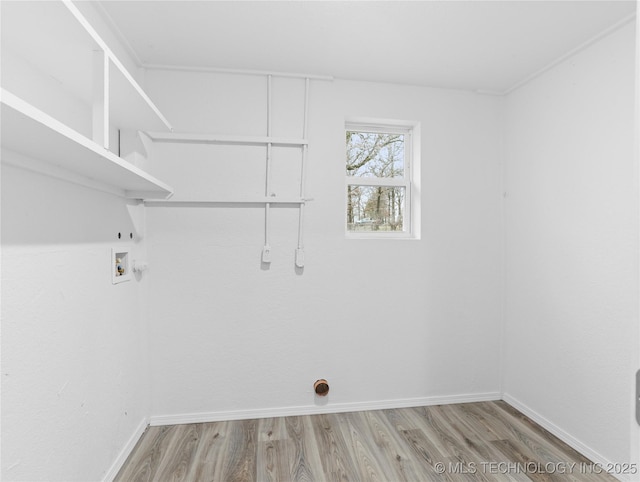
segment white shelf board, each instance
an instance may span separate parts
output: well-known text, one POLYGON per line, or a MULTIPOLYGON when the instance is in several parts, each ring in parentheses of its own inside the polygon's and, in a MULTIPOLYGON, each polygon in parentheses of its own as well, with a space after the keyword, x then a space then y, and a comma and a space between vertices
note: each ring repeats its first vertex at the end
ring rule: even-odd
POLYGON ((292 146, 296 146, 300 147, 308 144, 308 141, 304 139, 261 136, 244 136, 216 134, 183 133, 173 132, 152 132, 145 132, 154 142, 177 143, 210 144, 229 144, 252 145, 266 145, 270 143, 273 145, 292 146))
POLYGON ((109 47, 73 3, 69 0, 63 0, 63 4, 69 12, 84 29, 91 38, 109 57, 114 68, 110 68, 110 117, 113 124, 120 128, 139 130, 162 129, 171 129, 171 125, 109 47))
POLYGON ((2 89, 0 93, 1 117, 0 145, 5 149, 39 161, 43 161, 76 175, 114 187, 122 191, 125 197, 137 199, 154 198, 165 199, 172 195, 172 188, 90 140, 77 132, 7 91, 2 89))
POLYGON ((71 2, 55 1, 38 2, 25 1, 21 2, 2 2, 2 48, 12 50, 46 75, 51 76, 61 83, 65 90, 72 93, 90 106, 93 102, 92 80, 94 51, 105 50, 111 60, 110 77, 110 118, 113 125, 120 128, 129 128, 137 130, 171 130, 170 124, 115 55, 82 14, 71 2))

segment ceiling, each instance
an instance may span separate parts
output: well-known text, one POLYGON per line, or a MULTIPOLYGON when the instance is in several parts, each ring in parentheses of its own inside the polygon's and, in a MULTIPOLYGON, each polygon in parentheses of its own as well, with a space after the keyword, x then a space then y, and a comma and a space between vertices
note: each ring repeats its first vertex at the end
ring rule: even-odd
POLYGON ((347 79, 402 83, 497 93, 507 92, 557 60, 608 30, 631 19, 635 10, 635 1, 517 1, 513 0, 487 1, 183 1, 103 1, 99 3, 104 16, 119 32, 142 66, 164 65, 185 67, 259 70, 326 75, 347 79))

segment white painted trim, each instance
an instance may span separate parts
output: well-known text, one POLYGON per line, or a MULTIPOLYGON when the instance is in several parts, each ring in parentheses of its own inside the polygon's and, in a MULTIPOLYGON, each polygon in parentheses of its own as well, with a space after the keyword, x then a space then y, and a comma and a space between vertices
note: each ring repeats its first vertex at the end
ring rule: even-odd
POLYGON ((345 187, 350 185, 361 186, 401 187, 403 187, 409 191, 410 181, 406 180, 408 176, 394 178, 372 177, 354 177, 345 177, 345 187))
POLYGON ((345 130, 364 130, 373 132, 405 134, 410 133, 420 125, 419 121, 383 118, 365 117, 350 116, 345 118, 345 130))
POLYGON ((314 80, 332 81, 335 79, 331 76, 325 75, 285 72, 254 70, 209 67, 176 65, 155 64, 143 63, 142 67, 148 70, 184 71, 189 72, 197 72, 214 73, 231 74, 257 76, 269 76, 291 78, 298 78, 314 80))
POLYGON ((503 97, 500 101, 499 117, 500 129, 499 139, 500 173, 500 210, 501 232, 501 273, 502 277, 501 288, 500 322, 499 357, 498 373, 501 393, 504 393, 506 384, 507 334, 507 295, 508 291, 507 274, 508 261, 507 254, 507 173, 507 159, 508 161, 506 138, 506 128, 507 124, 506 115, 506 101, 503 97))
MULTIPOLYGON (((551 433, 596 464, 598 464, 604 468, 613 463, 597 452, 552 422, 512 396, 504 392, 502 399, 511 406, 531 419, 539 425, 551 433)), ((622 481, 631 481, 632 479, 623 475, 612 473, 611 475, 622 481)))
MULTIPOLYGON (((324 75, 254 70, 193 66, 158 64, 154 64, 142 62, 136 51, 118 28, 114 21, 100 2, 96 2, 99 7, 98 9, 103 18, 107 22, 138 66, 146 70, 155 70, 224 73, 229 74, 266 76, 270 75, 281 77, 305 78, 316 80, 334 81, 334 76, 324 75)), ((505 96, 525 85, 549 70, 573 56, 632 21, 636 20, 636 12, 634 12, 567 52, 537 71, 529 75, 503 91, 480 89, 473 91, 479 95, 496 96, 505 96)))
POLYGON ((420 232, 419 215, 421 207, 420 184, 421 163, 420 152, 420 122, 409 120, 387 119, 360 117, 346 117, 345 122, 345 132, 365 132, 398 134, 404 136, 404 175, 400 178, 389 178, 361 177, 345 175, 344 206, 344 221, 345 239, 420 239, 420 232), (348 212, 347 208, 349 200, 349 186, 360 186, 397 187, 405 189, 404 217, 407 221, 404 231, 381 231, 361 232, 348 230, 348 212))
POLYGON ((101 480, 104 482, 112 482, 115 478, 122 467, 149 425, 147 417, 143 419, 135 430, 101 480))
MULTIPOLYGON (((637 405, 640 401, 637 398, 636 388, 633 382, 634 378, 633 375, 640 367, 640 325, 636 322, 635 326, 634 341, 634 350, 631 371, 631 396, 634 401, 631 412, 632 418, 636 414, 636 420, 632 423, 630 431, 630 447, 632 456, 631 463, 636 463, 640 467, 640 429, 637 424, 640 424, 640 417, 637 417, 637 405)), ((640 16, 636 15, 636 58, 635 81, 636 94, 635 97, 635 154, 634 158, 635 180, 634 188, 636 193, 636 204, 640 201, 638 194, 640 176, 640 16)), ((636 14, 640 9, 640 0, 636 0, 636 14)), ((640 266, 636 266, 636 281, 640 272, 640 266)), ((638 229, 638 212, 636 209, 636 223, 635 228, 638 229)))
POLYGON ((142 62, 138 54, 133 47, 106 9, 100 1, 97 1, 92 3, 98 12, 111 30, 116 36, 121 44, 130 56, 138 68, 142 67, 142 62))
MULTIPOLYGON (((502 395, 498 392, 488 392, 484 393, 452 395, 390 400, 347 403, 323 406, 312 405, 291 407, 280 407, 267 409, 190 413, 169 415, 154 415, 147 420, 143 420, 103 478, 103 482, 112 481, 119 471, 146 429, 147 425, 156 426, 224 421, 321 414, 326 413, 338 413, 399 408, 466 403, 503 400, 589 459, 593 462, 605 467, 611 462, 594 450, 545 418, 517 399, 506 393, 502 395)), ((626 482, 633 482, 631 476, 626 477, 620 475, 612 474, 616 479, 626 482)))
MULTIPOLYGON (((532 74, 517 82, 509 88, 502 92, 502 95, 507 95, 522 87, 551 69, 577 54, 631 22, 637 17, 635 12, 628 15, 612 25, 576 47, 572 49, 532 74)), ((496 93, 490 93, 490 95, 496 95, 496 93)))
MULTIPOLYGON (((607 36, 613 33, 627 24, 635 20, 636 16, 636 11, 623 18, 614 24, 554 60, 537 71, 527 76, 503 91, 499 91, 478 89, 473 92, 481 95, 496 96, 505 96, 520 88, 554 67, 572 57, 607 36)), ((183 71, 194 72, 204 72, 221 73, 245 75, 260 75, 264 76, 271 75, 281 77, 306 78, 317 80, 334 81, 334 76, 279 72, 222 68, 191 66, 168 65, 158 64, 142 63, 141 65, 144 69, 151 70, 183 71)))
POLYGON ((247 410, 212 412, 191 413, 167 415, 157 415, 151 416, 149 421, 151 426, 158 426, 180 424, 252 419, 290 416, 311 415, 327 413, 337 413, 425 406, 500 400, 500 392, 490 392, 486 393, 467 394, 388 400, 333 404, 322 406, 314 405, 247 410))

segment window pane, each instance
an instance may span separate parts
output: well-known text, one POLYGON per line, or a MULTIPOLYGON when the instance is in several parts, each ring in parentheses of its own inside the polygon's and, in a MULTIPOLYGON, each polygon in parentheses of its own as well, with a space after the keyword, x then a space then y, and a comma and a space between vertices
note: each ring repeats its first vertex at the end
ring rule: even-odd
POLYGON ((393 231, 400 232, 404 231, 405 196, 406 192, 405 187, 388 187, 349 185, 347 189, 347 230, 351 232, 370 232, 393 231))
POLYGON ((347 159, 346 166, 347 176, 360 177, 395 178, 403 178, 405 169, 404 146, 404 135, 400 134, 376 133, 353 131, 346 131, 346 138, 347 159))

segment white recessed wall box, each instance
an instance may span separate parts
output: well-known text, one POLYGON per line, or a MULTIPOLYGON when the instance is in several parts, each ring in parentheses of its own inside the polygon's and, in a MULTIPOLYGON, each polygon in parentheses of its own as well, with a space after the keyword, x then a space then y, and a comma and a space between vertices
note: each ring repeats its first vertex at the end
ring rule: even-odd
POLYGON ((130 253, 130 248, 126 247, 121 247, 117 248, 112 248, 111 253, 111 267, 112 283, 115 284, 130 280, 132 276, 132 265, 130 253))

